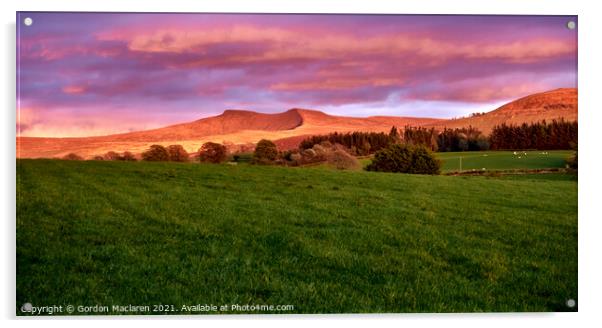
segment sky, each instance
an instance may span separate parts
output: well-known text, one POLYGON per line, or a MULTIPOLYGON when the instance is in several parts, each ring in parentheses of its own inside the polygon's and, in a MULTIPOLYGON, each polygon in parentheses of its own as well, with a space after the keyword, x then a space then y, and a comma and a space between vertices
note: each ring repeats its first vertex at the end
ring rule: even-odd
POLYGON ((79 13, 35 13, 20 12, 17 16, 17 133, 22 136, 64 137, 101 135, 148 129, 218 115, 227 109, 244 109, 267 113, 281 112, 293 108, 317 109, 333 115, 360 116, 386 115, 448 118, 493 110, 506 102, 534 93, 564 87, 577 87, 577 29, 567 29, 567 22, 578 20, 572 16, 295 15, 79 13), (32 25, 24 25, 25 18, 31 18, 32 25))

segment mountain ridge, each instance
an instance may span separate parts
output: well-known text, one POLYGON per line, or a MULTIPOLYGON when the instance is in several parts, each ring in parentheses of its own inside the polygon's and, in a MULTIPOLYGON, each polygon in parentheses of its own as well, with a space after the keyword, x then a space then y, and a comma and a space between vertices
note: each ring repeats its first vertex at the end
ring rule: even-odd
POLYGON ((420 126, 439 129, 472 126, 489 135, 494 126, 504 123, 516 124, 555 119, 577 120, 577 88, 561 88, 519 98, 482 115, 450 120, 430 118, 386 116, 354 117, 331 115, 318 110, 298 108, 292 108, 280 113, 269 114, 240 109, 227 109, 218 115, 189 122, 176 124, 154 129, 102 136, 73 138, 17 137, 17 157, 23 158, 52 157, 59 157, 72 152, 85 157, 90 157, 111 151, 140 153, 153 144, 181 144, 190 152, 194 152, 204 143, 208 141, 218 142, 230 145, 248 145, 264 138, 274 140, 282 149, 293 148, 306 136, 336 132, 368 131, 375 132, 388 132, 393 125, 402 129, 406 126, 420 126))

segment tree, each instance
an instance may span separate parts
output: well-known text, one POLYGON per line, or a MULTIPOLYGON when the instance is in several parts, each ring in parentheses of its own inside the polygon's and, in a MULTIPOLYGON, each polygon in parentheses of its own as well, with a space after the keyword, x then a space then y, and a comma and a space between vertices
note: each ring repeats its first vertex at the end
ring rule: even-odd
POLYGON ((137 160, 133 153, 129 152, 130 151, 125 151, 122 156, 122 160, 127 161, 135 161, 137 160))
POLYGON ((490 144, 492 149, 547 149, 571 149, 572 145, 576 145, 578 140, 578 126, 577 121, 571 122, 567 122, 562 119, 558 121, 553 119, 551 123, 544 121, 529 124, 525 123, 518 125, 508 125, 504 123, 493 128, 490 138, 490 144))
POLYGON ((394 125, 389 132, 389 137, 396 142, 400 140, 400 135, 396 127, 394 125))
POLYGON ((160 145, 151 145, 149 149, 146 151, 142 153, 142 159, 146 161, 169 161, 169 154, 166 148, 160 145))
POLYGON ((169 159, 170 161, 179 162, 187 162, 189 158, 189 155, 187 151, 180 145, 171 145, 167 147, 167 151, 169 155, 169 159))
POLYGON ((408 173, 417 174, 440 174, 441 162, 435 158, 433 154, 426 146, 422 145, 393 144, 388 147, 377 152, 372 161, 365 170, 371 171, 408 173))
POLYGON ((277 146, 271 141, 266 139, 262 139, 256 145, 253 158, 255 163, 262 163, 264 164, 273 162, 277 158, 278 154, 277 146))
POLYGON ((74 153, 70 153, 62 157, 63 160, 82 160, 84 159, 80 156, 74 153))
POLYGON ((489 149, 489 140, 482 132, 470 126, 467 128, 461 128, 451 129, 445 128, 437 137, 438 151, 476 151, 489 149))
POLYGON ((437 151, 438 147, 437 140, 437 131, 433 128, 429 129, 422 127, 418 127, 406 126, 403 132, 403 136, 402 138, 404 143, 410 145, 422 145, 429 148, 433 151, 437 151))
POLYGON ((121 160, 121 157, 117 152, 113 151, 109 151, 103 156, 105 160, 115 161, 117 160, 121 160))
POLYGON ((352 154, 359 155, 364 155, 371 154, 395 142, 399 142, 399 139, 396 140, 388 134, 381 132, 357 132, 340 133, 336 132, 325 135, 315 135, 307 138, 302 141, 299 146, 300 151, 312 148, 315 144, 322 144, 326 142, 343 145, 346 149, 350 150, 352 154))
POLYGON ((208 142, 203 144, 201 148, 199 148, 198 153, 199 153, 198 157, 199 161, 203 162, 214 163, 221 163, 225 161, 227 157, 227 150, 225 146, 221 144, 212 142, 208 142))

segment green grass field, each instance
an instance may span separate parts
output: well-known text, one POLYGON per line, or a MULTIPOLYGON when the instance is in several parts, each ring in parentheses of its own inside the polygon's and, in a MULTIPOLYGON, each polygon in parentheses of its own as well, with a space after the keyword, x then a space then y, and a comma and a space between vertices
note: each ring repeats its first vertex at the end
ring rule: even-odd
MULTIPOLYGON (((442 172, 478 171, 482 171, 485 167, 485 171, 506 170, 554 169, 555 168, 564 168, 566 163, 566 159, 573 155, 575 151, 567 150, 553 150, 549 151, 516 151, 516 155, 511 151, 485 151, 463 152, 439 152, 434 154, 442 161, 442 172)), ((360 161, 364 167, 371 163, 371 158, 363 158, 360 161)))
POLYGON ((53 304, 94 305, 132 304, 137 305, 170 304, 178 309, 184 304, 294 304, 293 313, 418 312, 511 311, 575 311, 565 305, 568 299, 577 299, 577 183, 573 176, 553 174, 504 177, 427 176, 244 165, 239 166, 166 163, 35 160, 17 160, 17 308, 27 301, 37 306, 53 304))
POLYGON ((504 170, 527 169, 540 169, 561 168, 565 168, 566 159, 572 155, 575 151, 565 150, 558 150, 554 151, 516 151, 516 156, 514 151, 490 151, 468 152, 447 152, 437 153, 437 157, 443 161, 442 171, 446 172, 453 171, 458 171, 483 170, 504 170), (462 165, 460 170, 460 160, 462 165))

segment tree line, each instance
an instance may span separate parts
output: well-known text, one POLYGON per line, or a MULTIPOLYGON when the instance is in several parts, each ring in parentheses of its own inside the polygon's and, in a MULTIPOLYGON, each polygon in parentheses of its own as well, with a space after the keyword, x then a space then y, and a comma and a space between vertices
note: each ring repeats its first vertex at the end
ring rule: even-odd
POLYGON ((544 120, 536 123, 513 125, 502 124, 494 127, 491 135, 487 136, 479 130, 471 126, 464 128, 456 128, 452 129, 444 128, 442 132, 432 128, 405 126, 401 133, 394 125, 388 134, 372 132, 354 132, 342 133, 336 132, 325 135, 314 135, 303 140, 298 147, 302 150, 309 149, 315 145, 327 141, 336 144, 341 144, 349 149, 351 154, 358 156, 370 155, 392 144, 400 143, 415 146, 423 146, 433 151, 447 152, 456 151, 479 151, 493 149, 540 149, 544 150, 565 149, 573 149, 577 144, 577 121, 569 122, 562 120, 554 120, 548 123, 544 120))
POLYGON ((299 146, 299 149, 304 150, 312 148, 315 145, 327 141, 333 144, 339 144, 349 149, 350 153, 357 156, 363 156, 371 154, 395 142, 395 140, 391 135, 382 132, 378 133, 374 132, 356 132, 358 131, 345 133, 336 132, 325 135, 315 135, 302 140, 299 146))
MULTIPOLYGON (((402 144, 410 146, 422 146, 432 151, 448 152, 453 151, 468 151, 512 149, 539 149, 544 150, 567 149, 575 149, 577 145, 578 133, 578 121, 571 122, 562 120, 543 121, 518 125, 501 124, 494 127, 490 136, 486 136, 480 131, 473 127, 437 130, 431 128, 406 126, 401 133, 394 125, 388 134, 383 132, 350 132, 344 133, 336 132, 324 135, 315 135, 302 140, 298 148, 302 151, 311 149, 315 146, 327 142, 333 145, 342 145, 349 154, 357 156, 371 155, 394 144, 402 144)), ((147 161, 168 161, 185 162, 190 160, 188 152, 180 145, 171 145, 166 147, 159 145, 153 145, 141 154, 141 159, 147 161)), ((195 159, 202 162, 220 163, 226 161, 228 156, 227 148, 220 143, 207 142, 199 148, 195 159)), ((103 155, 93 156, 93 160, 111 160, 134 161, 138 159, 130 152, 119 153, 111 151, 103 155)), ((274 144, 270 141, 269 153, 263 154, 254 160, 259 162, 263 159, 273 160, 274 154, 279 154, 274 144)), ((70 153, 61 158, 67 160, 84 160, 80 155, 70 153)), ((265 149, 266 140, 258 144, 261 154, 265 149)))
POLYGON ((578 136, 578 125, 577 121, 569 122, 562 120, 554 120, 549 123, 544 120, 540 122, 528 124, 524 123, 520 125, 508 125, 504 124, 494 127, 490 137, 491 149, 539 149, 544 150, 567 149, 572 149, 576 147, 578 136))

